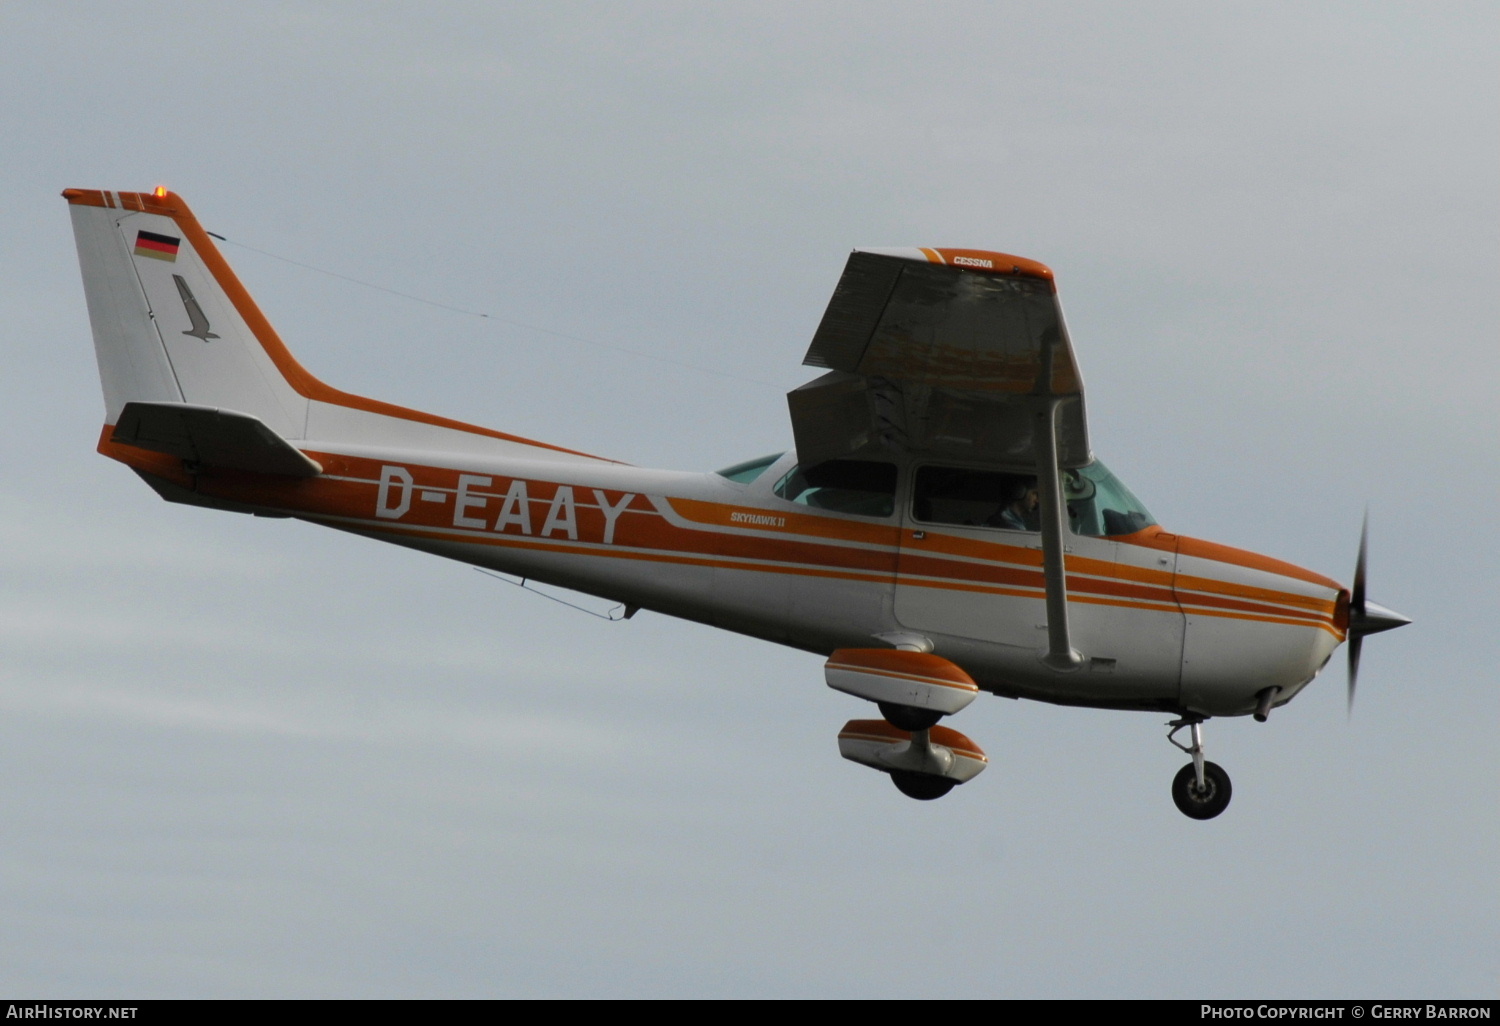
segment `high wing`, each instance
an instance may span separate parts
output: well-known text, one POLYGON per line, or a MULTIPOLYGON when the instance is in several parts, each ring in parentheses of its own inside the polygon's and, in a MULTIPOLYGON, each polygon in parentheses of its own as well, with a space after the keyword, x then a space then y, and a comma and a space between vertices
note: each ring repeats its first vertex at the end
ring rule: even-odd
POLYGON ((804 466, 861 453, 913 453, 1009 467, 1035 466, 1038 458, 1038 413, 1056 407, 1056 460, 1062 468, 1078 467, 1091 462, 1081 382, 1049 268, 1024 258, 974 249, 857 249, 851 254, 803 363, 830 371, 788 394, 797 452, 804 466))

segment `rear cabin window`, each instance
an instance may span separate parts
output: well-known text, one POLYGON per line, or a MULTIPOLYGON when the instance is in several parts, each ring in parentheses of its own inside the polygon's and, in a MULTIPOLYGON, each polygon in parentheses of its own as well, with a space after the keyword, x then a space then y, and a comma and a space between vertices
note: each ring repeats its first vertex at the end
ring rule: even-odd
POLYGON ((815 508, 869 517, 889 517, 894 510, 898 468, 892 463, 848 460, 831 460, 809 468, 796 467, 780 480, 774 490, 777 495, 792 502, 815 508))

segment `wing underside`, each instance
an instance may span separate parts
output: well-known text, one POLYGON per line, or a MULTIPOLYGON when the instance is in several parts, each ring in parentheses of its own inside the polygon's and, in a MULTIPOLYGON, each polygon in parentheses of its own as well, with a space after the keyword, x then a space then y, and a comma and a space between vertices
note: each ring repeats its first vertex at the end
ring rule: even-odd
POLYGON ((854 251, 803 362, 830 372, 788 394, 799 459, 806 465, 865 452, 901 452, 1005 466, 1035 465, 1037 453, 1033 437, 1038 411, 1057 405, 1058 462, 1066 468, 1090 462, 1082 386, 1049 270, 1036 263, 999 254, 952 250, 854 251))

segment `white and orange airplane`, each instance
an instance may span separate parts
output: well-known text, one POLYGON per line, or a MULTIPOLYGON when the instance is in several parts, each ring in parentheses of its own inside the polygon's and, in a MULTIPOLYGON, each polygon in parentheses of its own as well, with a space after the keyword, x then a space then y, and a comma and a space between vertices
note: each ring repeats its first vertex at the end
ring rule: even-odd
POLYGON ((850 256, 804 362, 827 372, 788 395, 796 449, 706 474, 651 470, 335 390, 296 362, 182 199, 162 188, 149 193, 67 190, 106 403, 98 451, 131 467, 166 500, 258 515, 298 518, 622 603, 700 622, 824 655, 827 685, 876 704, 883 718, 850 720, 838 735, 842 756, 886 773, 907 796, 935 799, 985 769, 980 745, 938 721, 963 709, 982 691, 1061 704, 1170 713, 1168 739, 1192 756, 1171 785, 1177 807, 1198 820, 1219 815, 1231 799, 1228 774, 1204 758, 1201 725, 1210 716, 1266 715, 1299 694, 1347 639, 1351 703, 1361 637, 1410 621, 1365 599, 1363 535, 1353 588, 1280 560, 1167 532, 1090 450, 1082 385, 1049 269, 1035 261, 977 249, 858 249, 850 256))

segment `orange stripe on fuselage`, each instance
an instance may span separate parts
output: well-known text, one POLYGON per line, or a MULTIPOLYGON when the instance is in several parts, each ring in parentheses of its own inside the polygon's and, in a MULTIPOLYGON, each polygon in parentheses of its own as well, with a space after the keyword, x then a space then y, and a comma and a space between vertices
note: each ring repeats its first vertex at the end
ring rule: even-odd
MULTIPOLYGON (((1332 600, 1194 576, 1175 575, 1170 572, 1072 555, 1066 557, 1070 595, 1075 589, 1159 601, 1176 601, 1196 606, 1233 608, 1245 611, 1256 607, 1241 603, 1260 603, 1276 614, 1308 617, 1320 621, 1332 616, 1336 604, 1332 600), (1212 592, 1212 595, 1184 594, 1188 592, 1212 592), (1106 580, 1075 577, 1076 573, 1106 580), (1292 605, 1293 610, 1275 608, 1292 605)), ((987 577, 972 567, 999 563, 1034 568, 1030 573, 1012 570, 1005 578, 1006 583, 1042 588, 1042 554, 1039 549, 925 531, 920 540, 909 529, 903 532, 901 563, 903 580, 909 572, 923 576, 981 580, 987 577)), ((1338 590, 1338 584, 1319 578, 1313 581, 1338 590)), ((1167 535, 1158 528, 1153 534, 1175 540, 1177 536, 1167 535)), ((1173 552, 1173 544, 1149 546, 1173 552)), ((1243 551, 1220 547, 1231 554, 1243 551)), ((1304 573, 1303 580, 1317 576, 1304 573)), ((1231 565, 1248 565, 1243 560, 1231 565)), ((1279 562, 1265 559, 1266 565, 1279 562)))
MULTIPOLYGON (((413 477, 411 508, 398 520, 373 517, 383 460, 308 451, 326 470, 320 477, 298 479, 212 468, 193 476, 177 458, 112 442, 108 425, 101 434, 99 451, 131 466, 217 498, 274 509, 359 530, 460 543, 891 584, 897 577, 898 528, 778 510, 773 516, 786 519, 786 532, 731 525, 730 514, 745 507, 673 498, 668 507, 699 527, 676 527, 640 493, 620 508, 625 489, 603 489, 607 501, 618 509, 612 544, 604 545, 605 517, 590 487, 527 479, 532 535, 521 534, 512 523, 503 530, 454 527, 459 470, 399 463, 413 477), (572 489, 574 538, 558 528, 542 537, 547 514, 562 487, 572 489), (426 503, 422 492, 441 495, 442 502, 426 503)), ((1334 603, 1291 594, 1210 581, 1222 594, 1173 593, 1171 574, 1069 555, 1067 563, 1070 602, 1170 612, 1184 608, 1193 614, 1318 627, 1342 637, 1332 622, 1334 603)), ((938 552, 901 550, 900 578, 902 585, 1041 600, 1046 591, 1038 552, 1029 548, 928 533, 921 544, 938 552)), ((493 483, 467 491, 471 501, 462 514, 493 526, 512 478, 483 474, 493 483)))
POLYGON ((1157 525, 1134 534, 1112 537, 1112 541, 1163 551, 1175 551, 1180 554, 1261 571, 1298 580, 1328 588, 1336 592, 1342 589, 1342 585, 1332 579, 1287 562, 1242 549, 1181 535, 1170 534, 1157 525))

